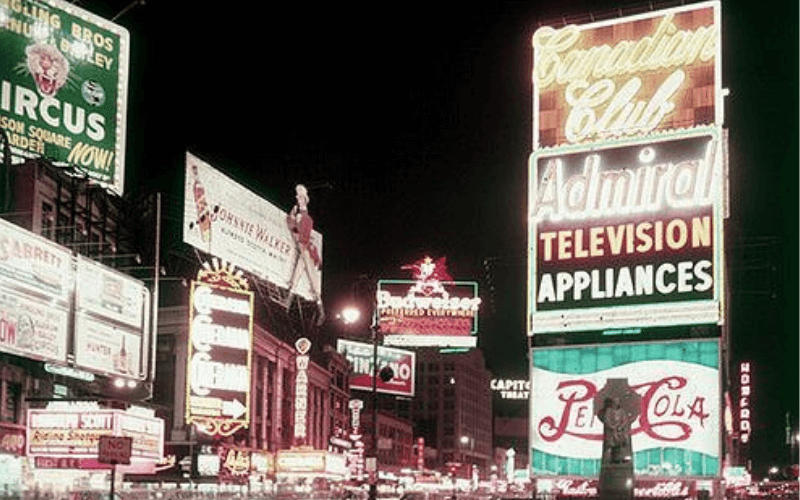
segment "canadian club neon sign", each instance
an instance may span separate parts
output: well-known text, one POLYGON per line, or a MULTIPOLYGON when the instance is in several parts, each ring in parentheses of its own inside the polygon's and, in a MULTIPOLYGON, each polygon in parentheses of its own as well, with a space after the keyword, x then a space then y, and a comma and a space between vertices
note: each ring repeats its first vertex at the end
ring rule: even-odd
POLYGON ((250 411, 250 385, 253 295, 240 271, 234 271, 233 266, 221 264, 214 258, 212 267, 206 263, 198 273, 198 281, 192 283, 190 298, 190 328, 187 352, 187 380, 185 417, 187 424, 194 424, 203 433, 215 436, 228 436, 249 425, 250 411))
POLYGON ((534 66, 533 74, 535 122, 534 148, 571 144, 644 134, 658 130, 670 130, 722 123, 721 96, 719 2, 707 2, 699 4, 580 26, 570 25, 559 28, 542 27, 533 34, 534 66))

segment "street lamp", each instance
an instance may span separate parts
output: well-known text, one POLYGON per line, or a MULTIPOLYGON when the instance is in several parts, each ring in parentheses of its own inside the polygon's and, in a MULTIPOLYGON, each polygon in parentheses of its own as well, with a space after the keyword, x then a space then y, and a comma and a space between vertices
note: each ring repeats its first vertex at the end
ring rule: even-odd
MULTIPOLYGON (((379 375, 377 364, 378 338, 379 328, 376 317, 373 316, 373 320, 370 329, 372 348, 372 372, 371 376, 372 380, 371 394, 372 416, 372 442, 370 448, 370 456, 367 457, 368 463, 371 461, 373 465, 370 476, 369 493, 368 500, 376 500, 377 496, 378 466, 377 452, 378 448, 377 444, 378 438, 378 425, 377 418, 378 414, 377 381, 378 376, 389 379, 393 378, 393 373, 386 373, 382 370, 379 375)), ((361 317, 361 312, 356 306, 347 306, 336 316, 348 325, 354 325, 361 317)))

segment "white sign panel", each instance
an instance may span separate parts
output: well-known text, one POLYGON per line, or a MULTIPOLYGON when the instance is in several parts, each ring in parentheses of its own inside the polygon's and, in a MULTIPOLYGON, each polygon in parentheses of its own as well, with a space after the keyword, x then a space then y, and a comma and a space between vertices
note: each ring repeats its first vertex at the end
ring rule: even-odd
POLYGON ((77 314, 75 324, 75 361, 77 366, 93 370, 122 376, 143 378, 143 371, 141 365, 141 336, 133 334, 106 322, 98 320, 82 314, 77 314))
POLYGON ((0 287, 37 295, 43 298, 66 302, 70 300, 74 279, 74 273, 71 254, 64 248, 6 221, 0 219, 0 287))
POLYGON ((68 311, 66 307, 47 301, 16 293, 9 293, 6 288, 0 287, 0 351, 37 359, 66 362, 67 348, 67 339, 68 311))
POLYGON ((142 282, 131 278, 93 261, 79 257, 77 263, 76 307, 96 315, 114 320, 139 330, 143 330, 145 323, 145 313, 148 303, 149 291, 142 282))
MULTIPOLYGON (((194 156, 187 152, 183 238, 185 243, 232 263, 272 283, 288 288, 298 254, 294 238, 287 225, 287 214, 194 156)), ((317 300, 305 273, 301 273, 301 277, 293 291, 309 300, 317 300)), ((322 235, 314 230, 311 234, 311 242, 322 256, 322 235)), ((321 287, 321 269, 315 269, 315 280, 321 287)))

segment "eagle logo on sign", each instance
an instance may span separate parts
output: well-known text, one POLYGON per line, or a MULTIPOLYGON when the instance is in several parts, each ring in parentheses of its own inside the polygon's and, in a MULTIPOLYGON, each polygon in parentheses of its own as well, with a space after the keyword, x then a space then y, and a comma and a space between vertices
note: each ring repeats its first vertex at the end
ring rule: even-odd
POLYGON ((446 257, 442 257, 434 261, 431 257, 427 256, 422 259, 412 264, 408 264, 401 267, 401 269, 412 271, 412 277, 416 282, 409 292, 410 293, 416 292, 428 296, 437 293, 445 294, 446 292, 441 282, 451 282, 452 278, 447 270, 446 257))

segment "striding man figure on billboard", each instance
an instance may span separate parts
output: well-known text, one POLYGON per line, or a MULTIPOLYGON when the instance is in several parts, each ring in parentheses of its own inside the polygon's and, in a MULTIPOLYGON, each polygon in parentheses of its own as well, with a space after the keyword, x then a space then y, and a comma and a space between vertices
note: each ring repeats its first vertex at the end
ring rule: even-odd
POLYGON ((311 238, 313 227, 313 220, 308 211, 308 204, 310 200, 306 186, 299 184, 295 187, 296 195, 296 203, 287 216, 287 225, 295 241, 297 252, 288 285, 289 294, 285 305, 289 305, 294 290, 304 273, 308 280, 313 295, 317 302, 321 314, 324 315, 321 297, 321 291, 317 277, 321 262, 319 252, 311 238))

